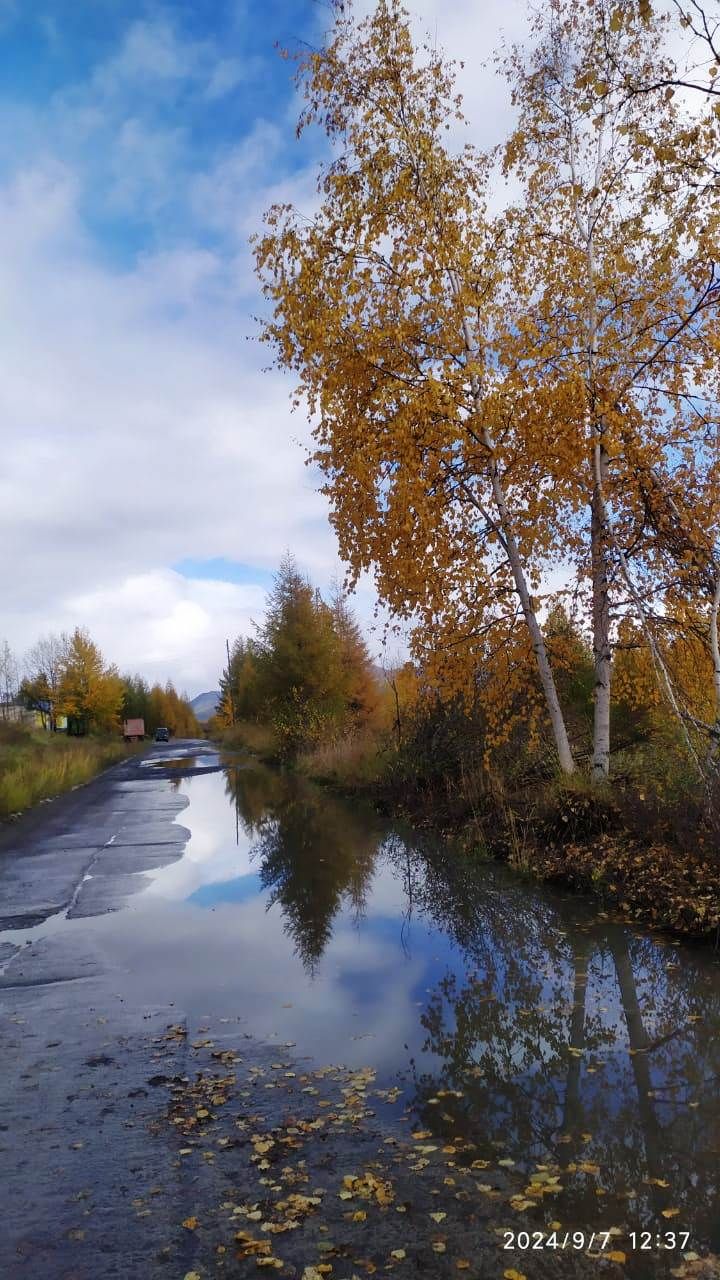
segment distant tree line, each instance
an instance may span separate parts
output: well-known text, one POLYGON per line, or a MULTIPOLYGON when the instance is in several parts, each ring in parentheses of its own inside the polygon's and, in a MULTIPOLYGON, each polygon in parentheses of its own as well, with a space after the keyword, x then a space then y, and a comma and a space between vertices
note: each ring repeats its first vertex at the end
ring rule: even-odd
POLYGON ((164 686, 157 684, 151 686, 141 675, 122 676, 123 695, 122 708, 122 720, 135 717, 143 717, 146 732, 152 733, 160 726, 167 727, 174 735, 182 737, 200 736, 201 728, 186 697, 179 694, 169 679, 164 686))
POLYGON ((193 736, 199 732, 198 723, 186 698, 178 694, 170 680, 163 687, 158 684, 151 686, 140 675, 121 675, 115 665, 106 662, 99 647, 84 628, 78 627, 71 633, 47 634, 34 644, 21 664, 13 653, 7 640, 0 642, 0 716, 6 720, 14 717, 18 706, 38 713, 44 728, 55 731, 61 718, 66 718, 68 734, 117 732, 123 719, 136 716, 144 718, 146 733, 164 724, 175 734, 193 736))

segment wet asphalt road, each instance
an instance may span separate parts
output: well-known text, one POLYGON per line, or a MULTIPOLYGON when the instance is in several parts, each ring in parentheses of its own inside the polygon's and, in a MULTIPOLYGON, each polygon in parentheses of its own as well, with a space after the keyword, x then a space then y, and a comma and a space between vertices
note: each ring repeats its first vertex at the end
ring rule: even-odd
POLYGON ((63 927, 65 920, 116 910, 147 882, 142 873, 181 858, 189 833, 178 819, 188 801, 175 790, 166 772, 142 764, 154 756, 207 753, 209 766, 217 762, 207 743, 176 742, 122 762, 88 784, 23 816, 0 833, 0 1038, 3 1068, 0 1083, 0 1160, 3 1194, 0 1277, 56 1280, 95 1276, 154 1276, 154 1257, 170 1247, 175 1260, 169 1274, 182 1274, 188 1242, 179 1220, 185 1200, 184 1177, 162 1122, 167 1103, 162 1091, 148 1082, 159 1075, 183 1075, 187 1050, 184 1038, 158 1042, 168 1024, 182 1019, 182 1011, 169 1007, 127 1008, 119 975, 111 973, 98 946, 63 927), (154 1185, 153 1211, 140 1219, 132 1200, 148 1195, 154 1185), (151 1141, 154 1125, 163 1136, 151 1141))
MULTIPOLYGON (((373 1073, 320 1064, 286 1043, 272 1045, 251 1037, 241 1007, 201 1016, 138 991, 137 976, 129 986, 123 962, 110 959, 100 916, 123 909, 152 873, 183 856, 190 833, 181 821, 188 799, 177 790, 178 776, 222 767, 208 743, 186 741, 156 748, 116 766, 91 783, 24 816, 0 832, 0 1167, 1 1171, 0 1280, 174 1280, 255 1277, 264 1266, 286 1280, 346 1280, 415 1276, 444 1280, 461 1273, 478 1280, 507 1275, 508 1255, 501 1252, 502 1226, 518 1218, 511 1206, 527 1179, 501 1168, 503 1151, 478 1162, 473 1143, 459 1135, 454 1143, 430 1141, 397 1090, 378 1089, 373 1073), (160 765, 186 755, 187 771, 160 765)), ((545 1252, 521 1261, 527 1280, 616 1274, 613 1262, 545 1252)), ((626 1273, 634 1280, 654 1280, 662 1273, 643 1264, 626 1273)), ((116 919, 132 937, 134 913, 129 909, 116 919)))
MULTIPOLYGON (((9 825, 0 836, 0 1149, 1 1179, 0 1280, 172 1280, 255 1277, 263 1266, 290 1280, 350 1280, 408 1274, 443 1280, 463 1266, 472 1280, 502 1275, 493 1190, 478 1203, 473 1170, 455 1170, 455 1147, 426 1146, 420 1159, 410 1117, 366 1074, 294 1056, 292 1046, 255 1040, 237 1008, 199 1018, 173 1003, 144 1002, 109 957, 96 916, 119 910, 147 881, 145 874, 182 857, 189 834, 181 821, 187 801, 174 784, 183 770, 153 766, 164 758, 188 757, 188 773, 222 767, 208 743, 186 741, 155 748, 9 825), (369 1173, 357 1192, 345 1190, 347 1177, 369 1173)), ((531 1280, 576 1272, 552 1259, 533 1269, 531 1280)), ((501 1169, 494 1180, 499 1189, 507 1181, 501 1169)), ((133 913, 127 910, 125 928, 133 931, 133 913)))

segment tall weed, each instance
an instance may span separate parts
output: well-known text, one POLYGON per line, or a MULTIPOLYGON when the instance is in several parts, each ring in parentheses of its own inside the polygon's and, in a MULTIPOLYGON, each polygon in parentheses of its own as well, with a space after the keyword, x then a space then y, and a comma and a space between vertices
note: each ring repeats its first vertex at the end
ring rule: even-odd
POLYGON ((112 739, 69 739, 63 736, 30 731, 17 725, 4 725, 0 730, 0 818, 5 818, 87 781, 105 768, 128 754, 128 748, 123 742, 112 739))

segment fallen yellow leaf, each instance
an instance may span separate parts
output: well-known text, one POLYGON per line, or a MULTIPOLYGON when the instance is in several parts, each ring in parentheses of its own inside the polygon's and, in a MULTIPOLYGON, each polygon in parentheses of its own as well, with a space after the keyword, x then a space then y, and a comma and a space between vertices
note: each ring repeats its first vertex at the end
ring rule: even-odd
POLYGON ((196 1229, 199 1225, 199 1220, 194 1215, 183 1220, 182 1225, 185 1228, 192 1231, 196 1229))
POLYGON ((662 1211, 662 1215, 666 1218, 671 1218, 678 1215, 681 1211, 677 1208, 669 1208, 662 1211))
POLYGON ((625 1263, 626 1259, 626 1254, 618 1249, 614 1251, 611 1251, 604 1256, 613 1261, 619 1263, 625 1263))

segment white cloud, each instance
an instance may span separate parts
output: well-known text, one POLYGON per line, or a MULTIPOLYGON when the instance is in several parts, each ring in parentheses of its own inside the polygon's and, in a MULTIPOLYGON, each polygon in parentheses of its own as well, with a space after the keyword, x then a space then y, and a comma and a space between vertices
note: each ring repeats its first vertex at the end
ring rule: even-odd
POLYGON ((168 182, 168 175, 180 166, 183 154, 184 138, 182 129, 149 127, 146 121, 136 117, 131 117, 124 120, 115 132, 111 163, 113 180, 106 194, 109 207, 115 212, 130 213, 140 208, 147 214, 156 212, 175 196, 174 184, 168 182))
POLYGON ((247 72, 247 64, 242 62, 239 58, 224 58, 216 63, 210 75, 205 92, 206 97, 211 100, 225 96, 240 84, 245 79, 247 72))
MULTIPOLYGON (((185 608, 176 613, 154 589, 149 594, 159 622, 152 646, 128 647, 123 629, 125 584, 184 558, 223 557, 274 569, 286 546, 293 547, 308 570, 320 577, 336 556, 323 499, 314 493, 301 450, 290 437, 307 437, 307 426, 298 418, 290 428, 286 381, 262 374, 265 352, 245 339, 252 327, 242 306, 223 286, 223 265, 213 253, 193 247, 144 257, 132 270, 117 271, 99 263, 79 227, 73 184, 63 170, 50 166, 26 173, 1 195, 0 225, 5 250, 0 265, 0 334, 7 370, 0 386, 3 439, 0 528, 4 549, 2 580, 5 631, 19 648, 33 641, 32 628, 46 629, 111 616, 107 656, 135 666, 167 652, 168 673, 196 688, 209 680, 208 662, 193 679, 192 663, 203 648, 196 632, 199 615, 185 608), (84 617, 69 617, 80 599, 84 617)), ((220 636, 237 633, 243 620, 242 589, 228 587, 220 636)), ((191 600, 209 613, 220 604, 218 592, 201 583, 191 600)))
MULTIPOLYGON (((297 154, 285 105, 277 121, 259 117, 244 138, 188 179, 186 195, 195 224, 183 243, 159 236, 158 249, 122 269, 104 263, 83 223, 83 204, 94 170, 73 147, 114 127, 105 198, 117 214, 162 205, 166 190, 177 191, 183 144, 180 128, 149 127, 136 105, 144 94, 229 91, 244 68, 203 42, 182 41, 167 20, 132 24, 120 49, 84 83, 55 97, 59 159, 47 157, 32 119, 24 122, 23 140, 33 158, 1 191, 0 336, 6 361, 0 396, 4 442, 0 489, 0 534, 6 554, 0 583, 4 606, 3 631, 20 652, 46 630, 87 625, 110 660, 157 678, 171 676, 191 693, 216 684, 225 638, 249 630, 251 616, 260 616, 263 594, 258 588, 185 580, 168 568, 176 561, 220 556, 273 570, 287 546, 322 587, 342 574, 324 500, 316 492, 300 446, 310 434, 300 414, 290 418, 287 380, 261 372, 268 353, 248 339, 256 330, 250 315, 258 303, 246 238, 270 202, 289 200, 310 213, 317 200, 313 168, 287 173, 297 154), (199 241, 208 229, 226 237, 224 252, 199 241)), ((373 592, 365 579, 357 597, 360 615, 371 621, 373 592)), ((447 14, 457 29, 457 4, 447 14)))
POLYGON ((131 24, 118 51, 96 69, 91 81, 91 90, 103 97, 115 96, 139 85, 146 91, 152 85, 163 88, 169 82, 179 82, 199 74, 198 64, 207 48, 205 44, 180 38, 169 21, 163 18, 152 20, 138 20, 131 24))
MULTIPOLYGON (((258 588, 185 580, 168 568, 183 559, 224 558, 273 570, 287 546, 322 587, 342 571, 324 500, 317 493, 301 447, 310 434, 302 415, 289 416, 289 380, 263 371, 269 353, 252 341, 259 302, 246 240, 270 202, 289 201, 311 214, 317 200, 314 163, 295 170, 299 157, 285 98, 276 117, 259 116, 234 146, 202 156, 203 170, 187 165, 183 115, 171 110, 184 94, 214 98, 233 91, 249 66, 208 42, 182 39, 168 18, 131 24, 120 48, 88 77, 33 113, 18 105, 10 113, 12 139, 0 144, 8 177, 0 191, 0 340, 2 344, 0 508, 2 630, 19 651, 43 631, 87 624, 111 660, 161 679, 169 675, 192 693, 215 684, 226 636, 246 631, 263 604, 258 588), (103 259, 84 217, 93 198, 117 214, 155 213, 153 247, 120 267, 103 259), (141 105, 155 94, 171 111, 170 121, 148 123, 141 105), (165 199, 183 202, 185 222, 165 220, 165 199), (103 137, 114 141, 100 161, 89 151, 103 137), (13 145, 25 154, 19 168, 13 145)), ((498 142, 512 117, 506 86, 482 65, 505 30, 510 38, 521 36, 525 20, 522 0, 491 1, 474 11, 462 0, 417 0, 414 23, 418 38, 426 32, 467 65, 458 74, 475 142, 498 142)), ((365 579, 358 598, 361 618, 371 620, 373 592, 365 579)))
POLYGON ((224 663, 226 637, 251 633, 253 620, 262 617, 265 593, 259 586, 186 578, 170 570, 157 570, 129 577, 121 582, 102 587, 81 596, 67 598, 63 605, 69 626, 78 620, 89 629, 107 656, 112 658, 124 670, 139 671, 151 680, 165 681, 171 673, 179 689, 186 689, 192 697, 199 691, 215 688, 224 663))

